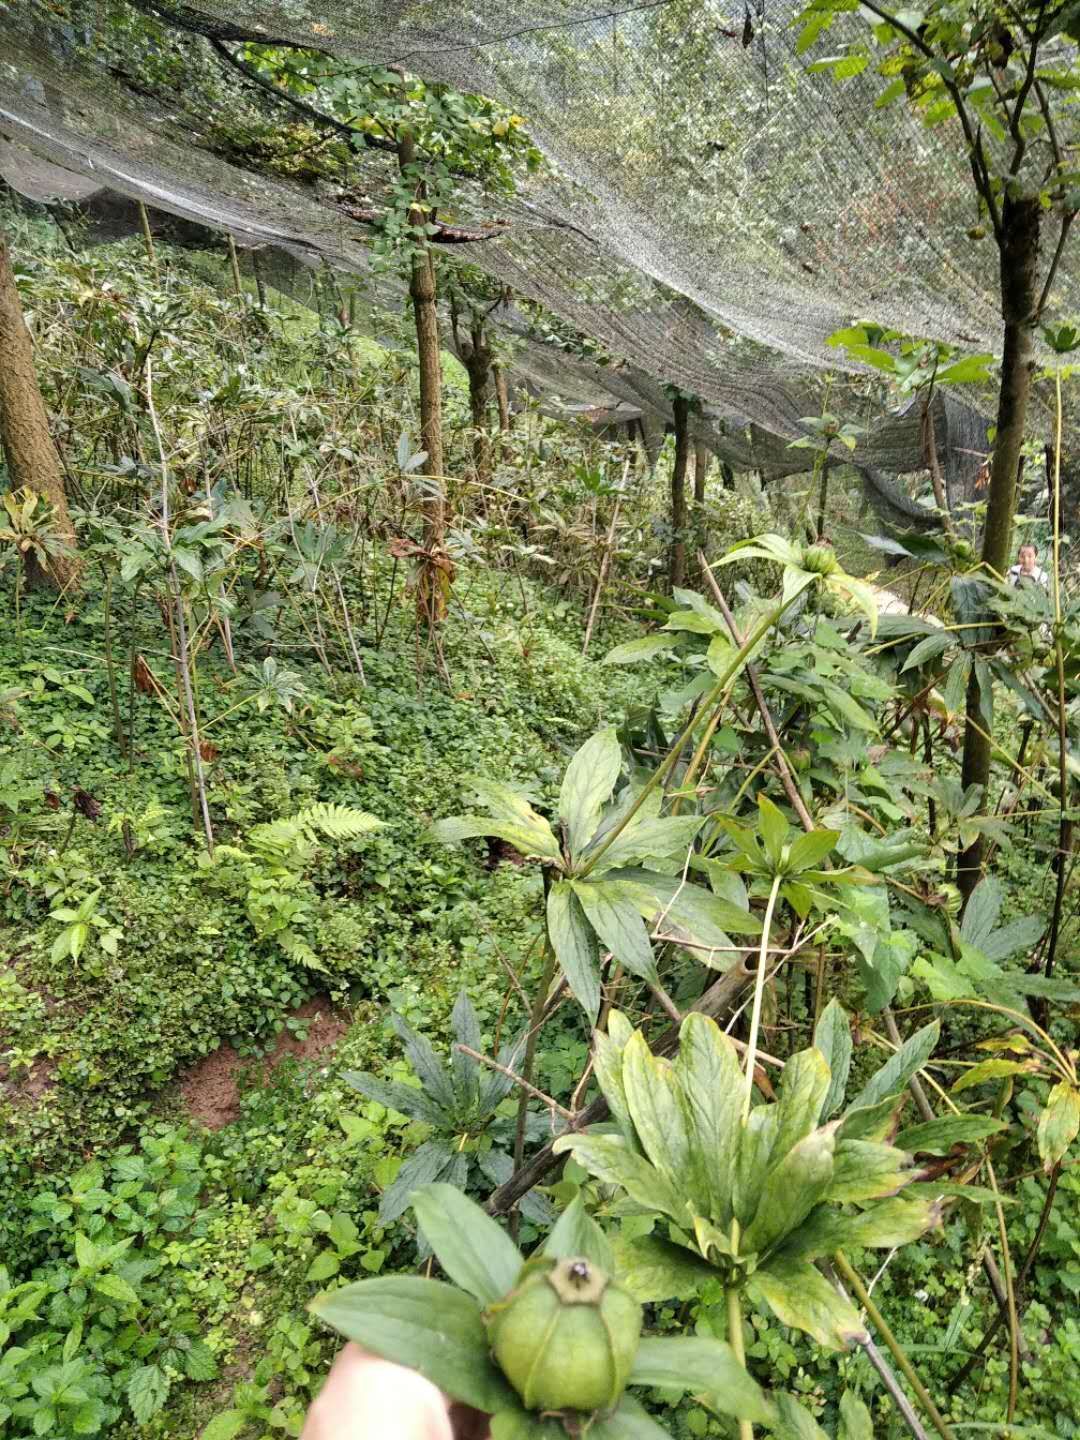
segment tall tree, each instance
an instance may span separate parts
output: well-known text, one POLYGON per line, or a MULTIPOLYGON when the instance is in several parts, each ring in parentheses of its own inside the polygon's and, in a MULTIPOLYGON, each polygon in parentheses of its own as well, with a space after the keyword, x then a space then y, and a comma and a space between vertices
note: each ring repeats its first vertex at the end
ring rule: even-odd
MULTIPOLYGON (((1080 79, 1075 43, 1080 33, 1080 12, 1070 0, 1018 0, 1003 6, 994 0, 931 0, 914 11, 865 0, 858 12, 874 22, 869 32, 859 30, 820 65, 842 81, 874 67, 889 81, 877 104, 879 108, 903 98, 922 120, 939 128, 951 119, 969 167, 979 223, 968 232, 975 242, 989 229, 997 249, 999 301, 1003 325, 1001 370, 981 558, 986 569, 1001 578, 1008 568, 1020 462, 1034 367, 1034 336, 1048 301, 1080 200, 1075 180, 1076 111, 1070 100, 1080 79)), ((992 742, 984 724, 983 667, 973 666, 967 692, 962 781, 980 787, 985 805, 990 776, 992 742)), ((800 51, 807 49, 839 16, 856 8, 847 0, 815 0, 801 15, 800 51)), ((981 836, 959 856, 958 879, 965 900, 977 884, 983 868, 984 842, 981 836)))
POLYGON ((683 392, 676 390, 672 394, 675 448, 671 476, 671 500, 670 517, 672 533, 669 562, 669 578, 672 589, 684 586, 686 573, 686 534, 687 520, 686 481, 692 445, 689 423, 691 400, 683 392))
POLYGON ((43 580, 61 590, 77 582, 79 566, 75 551, 75 535, 68 509, 62 467, 50 430, 48 416, 35 371, 32 340, 26 324, 12 267, 7 237, 0 231, 0 438, 12 488, 32 490, 44 498, 52 509, 51 527, 66 549, 38 560, 31 549, 25 553, 29 581, 43 580))

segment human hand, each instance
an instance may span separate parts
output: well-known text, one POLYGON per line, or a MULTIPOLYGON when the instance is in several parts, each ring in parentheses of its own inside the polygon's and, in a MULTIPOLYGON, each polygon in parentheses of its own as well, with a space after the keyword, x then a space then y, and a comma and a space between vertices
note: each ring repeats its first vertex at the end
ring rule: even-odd
POLYGON ((450 1403, 438 1388, 417 1372, 371 1355, 350 1341, 339 1353, 319 1394, 309 1410, 300 1440, 482 1440, 487 1431, 487 1418, 471 1408, 450 1403))

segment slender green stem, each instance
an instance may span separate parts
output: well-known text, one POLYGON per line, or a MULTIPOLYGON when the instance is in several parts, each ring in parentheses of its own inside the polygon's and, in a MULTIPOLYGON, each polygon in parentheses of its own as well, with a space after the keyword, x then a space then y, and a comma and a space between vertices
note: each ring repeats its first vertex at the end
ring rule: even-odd
MULTIPOLYGON (((745 1350, 743 1336, 743 1325, 739 1289, 737 1285, 732 1285, 726 1290, 728 1342, 740 1365, 745 1368, 745 1350)), ((738 1423, 739 1440, 753 1440, 753 1425, 748 1421, 741 1419, 738 1423)), ((737 1246, 738 1222, 733 1220, 733 1240, 737 1246)))
POLYGON ((753 1088, 754 1071, 768 957, 769 937, 773 914, 783 877, 778 873, 773 879, 764 919, 761 944, 759 952, 750 1029, 747 1046, 745 1084, 742 1113, 742 1125, 746 1125, 750 1113, 753 1088))
POLYGON ((705 697, 702 704, 676 738, 664 759, 645 784, 623 818, 608 834, 578 872, 581 879, 593 870, 600 859, 633 820, 653 790, 664 782, 703 715, 709 715, 725 689, 738 673, 761 639, 780 619, 785 611, 813 579, 808 575, 805 584, 770 609, 754 628, 705 697))
POLYGON ((896 1362, 934 1426, 943 1440, 955 1440, 954 1434, 942 1416, 903 1348, 897 1340, 873 1300, 862 1279, 841 1251, 837 1251, 833 1257, 835 1265, 854 1294, 896 1362))
POLYGON ((1004 1212, 993 1165, 988 1154, 986 1158, 987 1175, 996 1196, 995 1205, 1002 1253, 1001 1258, 1006 1287, 1010 1348, 1010 1366, 1007 1423, 1012 1424, 1018 1398, 1019 1376, 1019 1325, 1013 1269, 1004 1212))
MULTIPOLYGON (((1056 391, 1055 459, 1053 481, 1053 581, 1055 660, 1057 687, 1058 775, 1060 815, 1055 895, 1045 961, 1043 969, 1047 979, 1053 974, 1066 886, 1067 861, 1072 849, 1072 823, 1068 814, 1068 797, 1070 781, 1067 767, 1068 741, 1060 575, 1061 517, 1061 479, 1062 413, 1061 370, 1055 371, 1056 391)), ((1045 1009, 1038 1016, 1045 1023, 1045 1009)))

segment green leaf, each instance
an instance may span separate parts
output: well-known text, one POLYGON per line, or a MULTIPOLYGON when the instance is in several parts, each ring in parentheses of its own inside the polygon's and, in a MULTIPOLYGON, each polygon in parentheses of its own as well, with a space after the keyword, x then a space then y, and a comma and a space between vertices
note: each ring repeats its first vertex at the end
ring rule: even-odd
POLYGON ((412 1198, 412 1207, 422 1231, 448 1277, 485 1306, 506 1296, 515 1285, 524 1262, 521 1254, 505 1231, 473 1201, 453 1186, 435 1182, 415 1191, 412 1198))
POLYGON ((777 806, 763 793, 759 793, 758 799, 759 815, 759 830, 766 854, 774 869, 779 867, 782 852, 791 828, 787 820, 777 806))
POLYGON ((894 1130, 899 1112, 906 1103, 907 1091, 900 1094, 886 1097, 872 1106, 847 1109, 841 1120, 837 1139, 866 1140, 880 1141, 894 1130))
POLYGON ((601 1228, 585 1209, 584 1201, 580 1192, 570 1203, 556 1222, 543 1245, 543 1255, 557 1259, 581 1256, 589 1260, 610 1275, 616 1273, 616 1264, 611 1245, 601 1228))
POLYGON ((546 834, 539 830, 506 823, 480 816, 449 817, 436 822, 429 831, 431 838, 442 843, 456 843, 466 839, 481 837, 500 838, 523 854, 558 861, 561 857, 557 842, 549 826, 546 834))
POLYGON ((413 1029, 399 1013, 391 1012, 391 1023, 402 1041, 409 1061, 422 1083, 425 1094, 451 1115, 456 1105, 456 1096, 451 1073, 427 1038, 413 1029))
POLYGON ((613 1414, 590 1427, 589 1433, 593 1440, 670 1440, 668 1434, 644 1409, 631 1395, 623 1394, 613 1414))
POLYGON ((976 948, 982 949, 997 923, 1003 899, 1000 885, 994 877, 987 877, 976 885, 967 902, 960 928, 960 936, 963 941, 976 948))
POLYGON ((600 1005, 600 977, 596 936, 569 882, 560 880, 551 885, 547 903, 547 921, 548 935, 568 985, 591 1022, 595 1021, 600 1005))
POLYGON ((851 1391, 845 1390, 841 1396, 839 1405, 840 1423, 839 1440, 874 1440, 874 1430, 871 1414, 864 1402, 851 1391))
POLYGON ((389 1110, 397 1112, 411 1119, 437 1126, 444 1126, 447 1121, 447 1111, 423 1090, 400 1082, 386 1082, 368 1072, 347 1071, 342 1074, 342 1079, 355 1090, 389 1110))
POLYGON ((313 1260, 306 1273, 305 1280, 309 1282, 320 1282, 331 1278, 339 1273, 340 1267, 340 1261, 338 1256, 333 1250, 326 1250, 321 1253, 313 1260))
POLYGON ((853 1343, 862 1343, 867 1334, 856 1309, 836 1291, 810 1262, 789 1262, 776 1260, 757 1270, 749 1282, 749 1290, 763 1299, 782 1323, 804 1331, 826 1349, 845 1350, 853 1343))
POLYGON ((681 1226, 687 1226, 689 1219, 685 1203, 679 1193, 652 1164, 643 1157, 631 1152, 622 1141, 611 1136, 567 1134, 557 1138, 552 1145, 555 1153, 570 1152, 584 1168, 604 1183, 620 1186, 638 1204, 670 1216, 681 1226))
POLYGON ((770 1428, 776 1440, 829 1440, 827 1434, 816 1423, 808 1411, 786 1392, 774 1391, 772 1396, 776 1411, 776 1415, 770 1428))
POLYGON ((604 657, 602 663, 606 665, 634 664, 639 661, 653 658, 659 654, 672 651, 679 643, 677 638, 667 633, 659 632, 635 639, 615 647, 604 657))
POLYGON ((97 1247, 91 1239, 81 1232, 76 1231, 74 1238, 74 1246, 77 1263, 81 1270, 92 1270, 98 1267, 102 1262, 102 1257, 97 1247))
POLYGON ((876 1142, 844 1139, 837 1143, 834 1155, 832 1180, 826 1191, 827 1198, 834 1201, 862 1202, 887 1196, 906 1185, 915 1175, 908 1167, 908 1155, 894 1147, 876 1142))
POLYGON ((184 1355, 184 1370, 187 1377, 200 1383, 216 1378, 218 1372, 216 1358, 207 1345, 202 1340, 193 1340, 184 1355))
POLYGON ((400 1275, 361 1281, 315 1298, 308 1309, 349 1339, 385 1359, 414 1368, 456 1400, 490 1413, 518 1407, 517 1397, 489 1360, 489 1344, 477 1301, 444 1282, 400 1275))
POLYGON ((139 1300, 138 1294, 129 1283, 114 1273, 108 1273, 98 1276, 93 1282, 92 1289, 109 1299, 125 1304, 138 1305, 139 1300))
POLYGON ((574 755, 565 773, 559 797, 559 814, 566 827, 570 854, 575 858, 582 853, 596 830, 602 808, 612 795, 621 767, 621 752, 614 727, 608 727, 590 738, 574 755))
POLYGON ((739 1058, 732 1042, 712 1019, 692 1012, 681 1024, 679 1051, 673 1067, 683 1106, 690 1154, 684 1185, 699 1212, 712 1217, 719 1223, 730 1224, 731 1211, 732 1170, 741 1132, 739 1112, 742 1080, 739 1058))
POLYGON ((789 1059, 783 1072, 777 1110, 777 1132, 770 1160, 774 1166, 797 1144, 812 1132, 818 1124, 831 1079, 828 1064, 820 1051, 813 1047, 797 1053, 789 1059))
POLYGON ((134 1417, 140 1425, 144 1425, 162 1409, 169 1394, 170 1384, 168 1376, 156 1365, 144 1365, 136 1368, 129 1377, 126 1393, 134 1417))
POLYGON ((818 829, 800 836, 792 843, 789 850, 786 873, 795 874, 803 870, 816 867, 835 847, 840 837, 840 831, 824 829, 818 829))
POLYGON ((729 1344, 705 1337, 688 1336, 680 1338, 646 1337, 641 1340, 628 1384, 685 1389, 708 1397, 710 1407, 728 1415, 758 1423, 768 1422, 771 1412, 759 1387, 739 1362, 729 1344))
POLYGON ((835 1131, 832 1125, 807 1135, 793 1147, 773 1166, 765 1180, 757 1210, 741 1241, 740 1252, 764 1254, 805 1219, 816 1205, 830 1190, 834 1172, 835 1131))
POLYGON ((540 1415, 523 1410, 519 1403, 515 1409, 504 1411, 493 1416, 489 1428, 491 1440, 562 1440, 566 1433, 561 1421, 542 1419, 540 1415))
POLYGON ((786 1260, 811 1260, 834 1253, 839 1249, 872 1248, 893 1248, 913 1242, 939 1221, 940 1216, 936 1198, 888 1198, 862 1211, 846 1212, 833 1205, 820 1205, 805 1222, 786 1237, 778 1253, 786 1260))
POLYGON ((814 1045, 823 1055, 830 1069, 830 1082, 821 1110, 821 1118, 830 1119, 842 1102, 850 1070, 853 1047, 849 1018, 837 999, 833 998, 822 1012, 814 1031, 814 1045))
POLYGON ((1019 1062, 1000 1057, 994 1057, 976 1064, 962 1074, 952 1087, 952 1092, 956 1093, 989 1080, 1024 1073, 1029 1073, 1032 1067, 1030 1062, 1019 1062))
MULTIPOLYGON (((594 1031, 594 1069, 597 1082, 628 1148, 636 1152, 640 1152, 626 1096, 622 1072, 622 1054, 624 1046, 617 1043, 611 1034, 594 1031)), ((612 1027, 609 1015, 609 1033, 612 1027)))
POLYGON ((570 881, 588 921, 602 943, 629 972, 652 983, 656 980, 655 960, 649 935, 639 913, 614 880, 594 880, 570 881))
POLYGON ((201 1440, 234 1440, 248 1424, 247 1412, 235 1409, 228 1409, 215 1416, 202 1431, 201 1440))
POLYGON ((953 636, 951 632, 943 630, 925 638, 915 645, 901 669, 901 673, 917 668, 928 660, 936 657, 946 650, 953 641, 953 636))
POLYGON ((1053 1087, 1039 1121, 1037 1135, 1039 1153, 1047 1172, 1060 1162, 1080 1130, 1080 1091, 1065 1080, 1053 1087))
POLYGON ((1007 1128, 1006 1123, 991 1116, 973 1115, 944 1116, 906 1129, 897 1136, 896 1143, 898 1148, 912 1154, 924 1153, 940 1156, 947 1155, 956 1144, 976 1142, 1007 1128))
POLYGON ((635 1031, 623 1052, 622 1074, 626 1099, 638 1140, 647 1157, 676 1190, 685 1185, 690 1159, 689 1138, 678 1084, 671 1065, 654 1057, 640 1031, 635 1031))
POLYGON ((732 1204, 735 1214, 744 1228, 750 1224, 757 1210, 767 1174, 776 1134, 778 1121, 777 1107, 773 1105, 760 1105, 752 1109, 746 1124, 741 1130, 733 1174, 732 1204))
POLYGON ((449 1173, 457 1156, 443 1139, 428 1141, 418 1147, 402 1165, 395 1180, 384 1192, 378 1213, 380 1225, 385 1227, 401 1216, 409 1206, 412 1194, 417 1189, 449 1173))
POLYGON ((983 382, 989 379, 989 367, 994 363, 995 357, 990 354, 979 354, 961 358, 937 372, 937 383, 960 383, 983 382))
POLYGON ((927 1062, 937 1045, 940 1029, 939 1023, 935 1021, 917 1032, 879 1069, 851 1104, 850 1109, 869 1107, 885 1097, 899 1092, 916 1072, 927 1062))
POLYGON ((693 1252, 656 1235, 629 1237, 620 1234, 613 1237, 612 1246, 618 1280, 641 1304, 691 1299, 700 1293, 703 1285, 716 1279, 716 1270, 693 1252))
POLYGON ((705 817, 692 816, 649 817, 630 824, 613 842, 603 856, 594 873, 602 873, 616 868, 678 859, 681 864, 690 849, 705 817))

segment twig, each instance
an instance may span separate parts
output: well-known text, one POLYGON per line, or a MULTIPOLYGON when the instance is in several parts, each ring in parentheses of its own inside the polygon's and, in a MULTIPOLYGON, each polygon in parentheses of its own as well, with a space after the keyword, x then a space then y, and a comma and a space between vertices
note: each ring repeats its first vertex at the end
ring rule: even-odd
MULTIPOLYGON (((804 829, 808 832, 814 831, 814 823, 796 786, 760 684, 756 668, 748 661, 745 668, 748 682, 767 736, 775 752, 777 768, 786 793, 804 829)), ((744 642, 729 606, 708 564, 703 551, 699 551, 697 559, 737 647, 741 647, 744 642)))
MULTIPOLYGON (((916 1440, 928 1440, 925 1429, 895 1376, 869 1334, 865 1334, 858 1342, 875 1370, 916 1440)), ((845 1300, 849 1299, 844 1287, 829 1266, 825 1266, 827 1273, 839 1293, 845 1300)))
POLYGON ((557 1113, 570 1124, 575 1120, 574 1112, 564 1107, 544 1092, 540 1090, 510 1068, 462 1043, 455 1043, 454 1049, 487 1066, 510 1079, 520 1088, 541 1102, 551 1110, 557 1113))
POLYGON ((834 1254, 834 1262, 847 1284, 852 1290, 919 1400, 942 1440, 955 1440, 954 1434, 944 1419, 926 1388, 866 1288, 861 1278, 840 1250, 834 1254))

